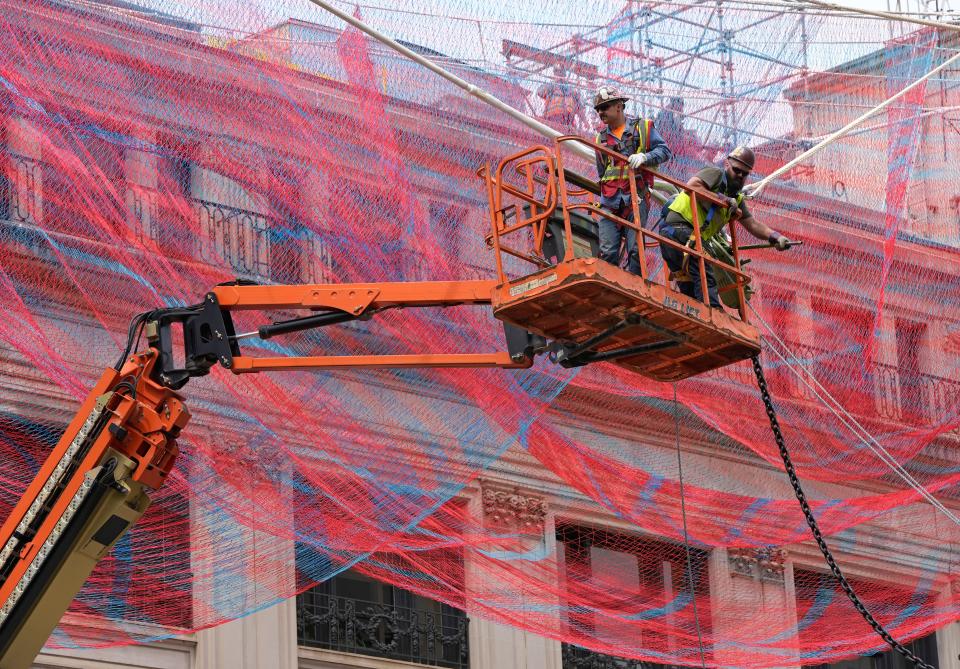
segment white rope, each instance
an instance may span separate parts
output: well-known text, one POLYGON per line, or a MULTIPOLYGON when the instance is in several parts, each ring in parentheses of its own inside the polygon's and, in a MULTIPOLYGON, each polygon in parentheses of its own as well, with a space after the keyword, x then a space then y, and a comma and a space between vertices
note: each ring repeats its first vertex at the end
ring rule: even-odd
POLYGON ((694 615, 702 669, 706 669, 704 647, 695 589, 691 549, 689 537, 685 504, 685 492, 682 465, 680 434, 680 406, 677 400, 677 383, 673 381, 673 403, 672 407, 674 415, 679 483, 684 544, 685 548, 688 584, 694 615))
POLYGON ((744 188, 746 198, 754 198, 773 180, 777 178, 808 158, 840 139, 847 134, 854 128, 879 112, 931 77, 960 60, 960 53, 957 53, 946 61, 883 102, 852 121, 820 142, 779 168, 763 179, 744 188))
POLYGON ((770 348, 776 355, 798 379, 805 386, 833 413, 835 417, 857 437, 863 440, 867 446, 880 460, 886 464, 904 481, 932 505, 956 524, 960 526, 960 519, 920 484, 820 383, 813 374, 802 365, 799 359, 784 341, 778 337, 773 329, 748 302, 748 307, 776 342, 788 354, 790 359, 774 347, 770 348), (803 376, 808 376, 815 385, 815 389, 803 376), (797 368, 803 369, 803 375, 797 368), (792 364, 791 359, 798 364, 792 364))

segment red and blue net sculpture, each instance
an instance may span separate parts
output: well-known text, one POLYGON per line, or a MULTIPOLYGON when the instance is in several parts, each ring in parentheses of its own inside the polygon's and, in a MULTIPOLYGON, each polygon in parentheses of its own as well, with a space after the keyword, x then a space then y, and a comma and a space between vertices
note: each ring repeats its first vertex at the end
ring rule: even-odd
MULTIPOLYGON (((364 370, 237 377, 220 368, 186 388, 194 419, 182 441, 179 466, 145 518, 96 570, 49 644, 62 647, 125 644, 208 627, 257 611, 350 568, 486 618, 607 654, 666 664, 759 667, 825 663, 883 648, 823 567, 781 466, 749 365, 742 363, 673 385, 652 382, 607 364, 566 371, 543 360, 529 370, 364 370)), ((238 277, 268 284, 492 278, 486 197, 475 170, 541 138, 311 5, 183 3, 0 1, 0 373, 0 515, 14 504, 90 386, 122 347, 130 317, 151 307, 195 303, 212 285, 238 277)), ((960 74, 950 68, 771 186, 750 205, 759 219, 805 244, 786 253, 755 252, 749 266, 757 289, 750 310, 764 337, 764 366, 789 445, 823 531, 867 607, 900 640, 928 634, 958 617, 958 400, 960 396, 960 225, 955 157, 960 142, 960 74)), ((686 178, 739 143, 755 148, 760 177, 956 53, 956 32, 754 3, 604 3, 487 7, 451 2, 444 15, 410 8, 358 7, 363 18, 519 109, 539 113, 538 90, 562 63, 576 91, 615 82, 636 101, 628 110, 655 118, 677 155, 664 171, 686 178), (526 61, 501 56, 503 39, 533 46, 526 61)), ((485 310, 463 307, 422 313, 386 312, 369 321, 245 345, 263 353, 408 353, 502 348, 502 329, 485 310)), ((559 129, 593 137, 592 112, 559 129)))

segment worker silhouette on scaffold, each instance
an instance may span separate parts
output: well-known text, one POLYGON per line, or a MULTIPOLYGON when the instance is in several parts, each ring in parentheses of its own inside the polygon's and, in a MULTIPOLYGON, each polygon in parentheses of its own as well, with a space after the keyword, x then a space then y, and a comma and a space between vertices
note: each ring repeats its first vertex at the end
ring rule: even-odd
POLYGON ((584 107, 579 94, 572 84, 566 81, 566 70, 562 64, 557 64, 554 69, 555 81, 547 82, 539 87, 537 95, 544 100, 544 109, 542 117, 545 123, 557 130, 571 134, 578 134, 579 126, 587 127, 587 121, 584 111, 584 107))
MULTIPOLYGON (((594 97, 594 107, 606 128, 596 136, 595 142, 625 156, 624 161, 614 159, 597 152, 597 166, 601 189, 600 207, 628 221, 634 220, 628 176, 629 170, 636 170, 642 166, 655 167, 668 161, 673 154, 651 120, 625 115, 625 103, 630 99, 614 87, 601 86, 594 97)), ((627 271, 639 275, 640 271, 637 233, 633 228, 622 226, 602 216, 599 221, 600 259, 619 266, 621 259, 621 241, 624 246, 627 258, 627 271)), ((654 182, 651 174, 643 173, 643 178, 637 180, 641 226, 645 227, 649 212, 650 188, 654 182)))

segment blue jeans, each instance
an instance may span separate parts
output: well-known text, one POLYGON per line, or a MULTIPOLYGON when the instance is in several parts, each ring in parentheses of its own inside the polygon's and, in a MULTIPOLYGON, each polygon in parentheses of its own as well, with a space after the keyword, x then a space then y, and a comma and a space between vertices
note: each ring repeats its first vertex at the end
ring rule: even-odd
MULTIPOLYGON (((680 292, 699 301, 703 301, 698 259, 690 255, 687 272, 692 280, 688 281, 677 282, 680 292)), ((682 244, 686 244, 693 231, 692 227, 684 224, 662 222, 660 229, 660 234, 682 244)), ((660 243, 663 258, 670 270, 676 272, 682 270, 684 253, 668 245, 660 243)), ((710 306, 715 308, 722 307, 712 267, 709 263, 705 263, 705 269, 710 306)))
MULTIPOLYGON (((625 244, 627 256, 627 271, 640 276, 639 250, 637 237, 638 233, 632 228, 620 225, 606 218, 601 217, 598 224, 599 232, 600 259, 619 267, 621 262, 620 250, 621 246, 621 240, 625 240, 625 244)), ((614 196, 600 198, 601 207, 626 220, 633 222, 633 212, 630 195, 619 190, 614 196)), ((645 227, 649 211, 648 203, 641 198, 639 207, 641 219, 641 225, 645 227)))

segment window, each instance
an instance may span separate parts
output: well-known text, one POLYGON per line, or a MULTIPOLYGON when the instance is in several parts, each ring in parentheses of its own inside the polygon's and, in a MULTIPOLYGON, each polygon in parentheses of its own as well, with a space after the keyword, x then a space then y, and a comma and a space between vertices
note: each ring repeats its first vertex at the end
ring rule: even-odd
POLYGON ((0 157, 0 189, 2 189, 3 201, 0 205, 0 211, 5 219, 21 223, 36 225, 40 217, 41 197, 40 188, 44 178, 43 164, 37 159, 19 154, 4 147, 0 157))
POLYGON ((453 669, 467 669, 469 665, 467 618, 460 610, 373 579, 352 569, 300 593, 297 598, 298 643, 302 645, 357 654, 376 656, 453 669))
MULTIPOLYGON (((299 589, 304 590, 297 598, 297 619, 298 643, 303 646, 399 660, 453 669, 469 669, 468 619, 462 610, 376 579, 368 574, 390 574, 419 573, 418 569, 400 554, 372 554, 365 563, 365 573, 356 568, 346 571, 305 590, 308 585, 331 572, 330 554, 305 539, 296 544, 296 559, 299 589)), ((339 509, 317 490, 310 481, 298 475, 294 504, 300 511, 296 516, 298 536, 309 537, 329 513, 339 513, 339 509)), ((465 580, 463 555, 461 551, 438 550, 418 554, 418 558, 442 566, 443 580, 454 584, 453 590, 438 580, 438 591, 455 596, 465 580)), ((422 579, 423 588, 429 591, 429 580, 422 579)), ((451 506, 460 505, 461 501, 452 499, 451 506)))
MULTIPOLYGON (((840 611, 844 620, 853 612, 850 603, 831 575, 794 567, 794 578, 797 601, 797 618, 800 635, 799 649, 801 653, 823 651, 825 639, 835 639, 840 620, 837 616, 840 611)), ((885 620, 884 604, 898 600, 905 603, 912 600, 911 593, 906 591, 899 592, 895 584, 872 581, 856 581, 847 579, 868 610, 885 620)), ((912 669, 913 665, 892 648, 883 652, 850 660, 816 665, 811 665, 811 669, 912 669)), ((914 654, 934 667, 940 667, 935 633, 905 644, 914 654)), ((878 644, 883 642, 877 637, 878 644)))
POLYGON ((157 154, 134 151, 128 152, 126 202, 130 215, 130 224, 137 240, 147 247, 154 249, 166 257, 181 260, 191 260, 196 256, 194 212, 195 207, 192 201, 192 186, 193 164, 178 152, 184 148, 175 149, 179 144, 170 138, 161 136, 159 140, 161 149, 157 154))
MULTIPOLYGON (((639 632, 634 624, 620 621, 617 616, 597 616, 573 605, 579 598, 578 593, 600 589, 611 593, 606 602, 613 613, 635 614, 639 610, 670 607, 670 603, 685 601, 690 588, 688 573, 692 573, 695 590, 700 597, 708 592, 708 552, 694 548, 690 549, 691 562, 689 572, 685 547, 652 538, 626 535, 573 525, 558 524, 557 534, 558 546, 566 577, 567 594, 571 604, 568 621, 572 634, 604 640, 632 639, 637 646, 667 654, 677 643, 666 630, 671 626, 648 625, 639 632)), ((643 669, 666 666, 605 656, 571 645, 564 645, 564 669, 602 669, 606 668, 643 669)), ((711 627, 710 614, 706 609, 699 611, 699 622, 704 635, 708 637, 711 627)))
POLYGON ((895 333, 898 368, 900 405, 903 418, 909 422, 915 422, 929 415, 929 393, 925 387, 926 379, 922 372, 922 355, 926 337, 926 324, 898 318, 895 322, 895 333))
POLYGON ((388 281, 407 281, 419 279, 431 270, 415 252, 408 235, 413 233, 413 222, 408 208, 414 205, 406 202, 400 193, 369 183, 341 179, 331 183, 327 229, 331 230, 330 241, 342 262, 337 264, 338 280, 346 282, 383 280, 388 281), (344 249, 352 250, 348 257, 338 252, 344 249))
POLYGON ((874 315, 865 309, 849 304, 829 300, 816 296, 811 296, 813 340, 811 348, 816 349, 816 364, 810 367, 817 379, 845 406, 858 406, 863 404, 863 395, 867 386, 868 366, 870 362, 865 359, 865 353, 873 335, 874 315))
MULTIPOLYGON (((809 669, 913 669, 914 665, 894 650, 891 649, 882 653, 834 663, 813 665, 809 669)), ((908 649, 921 659, 937 669, 939 665, 936 637, 935 633, 905 644, 908 649)))

